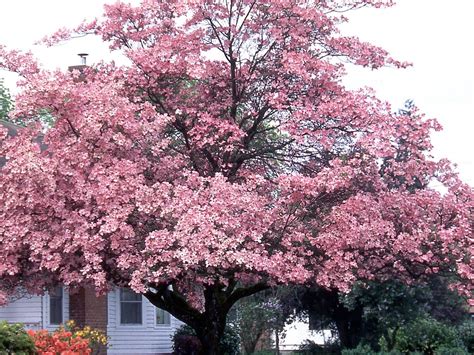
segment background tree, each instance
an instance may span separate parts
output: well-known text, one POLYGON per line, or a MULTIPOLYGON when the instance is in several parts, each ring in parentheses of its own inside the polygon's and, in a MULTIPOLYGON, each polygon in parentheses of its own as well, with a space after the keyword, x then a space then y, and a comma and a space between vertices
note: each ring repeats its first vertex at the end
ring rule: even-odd
MULTIPOLYGON (((374 69, 389 65, 405 67, 382 49, 338 33, 341 12, 366 6, 380 7, 392 3, 388 0, 312 1, 173 1, 145 0, 139 7, 120 3, 106 6, 104 18, 79 26, 77 32, 98 34, 114 50, 120 50, 129 60, 128 66, 102 63, 80 73, 42 70, 30 54, 0 48, 0 67, 15 71, 22 77, 15 115, 33 123, 14 138, 1 133, 0 156, 9 157, 0 174, 0 259, 0 287, 5 295, 21 288, 37 293, 59 283, 69 286, 91 285, 102 293, 114 286, 129 286, 194 329, 207 354, 218 354, 228 311, 240 299, 277 284, 313 283, 330 289, 349 290, 354 281, 395 278, 406 282, 428 273, 451 273, 458 289, 468 294, 472 289, 472 189, 461 182, 451 170, 448 162, 432 160, 426 153, 430 148, 429 131, 438 128, 436 121, 394 113, 368 90, 348 91, 341 82, 345 61, 374 69), (34 139, 39 134, 38 114, 46 109, 56 120, 43 138, 49 149, 42 153, 34 139), (438 179, 448 190, 443 196, 428 184, 438 179)), ((50 43, 67 38, 70 32, 62 30, 45 41, 50 43)))
POLYGON ((406 285, 398 281, 372 282, 365 285, 356 284, 349 293, 343 294, 339 292, 322 289, 300 289, 301 304, 299 310, 297 305, 296 310, 309 315, 311 326, 315 329, 333 329, 336 333, 343 348, 356 348, 360 343, 368 344, 374 349, 379 349, 379 340, 384 336, 388 349, 392 349, 399 329, 419 319, 431 318, 449 326, 459 325, 469 318, 466 300, 454 291, 448 288, 448 282, 437 276, 432 276, 422 284, 406 285))
POLYGON ((4 81, 0 77, 0 120, 5 120, 8 118, 8 114, 13 108, 13 104, 11 96, 9 90, 4 85, 4 81))
POLYGON ((274 307, 270 307, 268 297, 263 297, 262 292, 261 292, 240 300, 234 307, 236 310, 236 322, 238 325, 239 333, 243 350, 245 354, 253 354, 257 349, 257 345, 264 343, 266 345, 265 349, 270 349, 272 346, 271 334, 273 329, 271 322, 275 314, 274 307))
MULTIPOLYGON (((231 318, 231 322, 236 324, 241 339, 242 347, 246 354, 253 354, 257 349, 257 345, 260 345, 260 349, 268 349, 272 348, 272 336, 276 336, 275 342, 279 339, 284 338, 285 325, 292 319, 295 312, 295 305, 298 301, 299 294, 296 288, 292 287, 279 287, 266 290, 242 299, 234 306, 233 311, 235 312, 231 318)), ((274 345, 279 351, 278 344, 274 345)))

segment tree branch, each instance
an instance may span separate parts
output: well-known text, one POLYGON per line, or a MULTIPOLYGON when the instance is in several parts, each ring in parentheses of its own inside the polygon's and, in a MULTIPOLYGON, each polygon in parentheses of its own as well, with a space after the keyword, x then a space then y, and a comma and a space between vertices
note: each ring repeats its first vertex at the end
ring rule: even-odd
POLYGON ((158 292, 147 291, 144 295, 152 304, 170 313, 177 318, 186 323, 192 325, 199 321, 203 315, 188 303, 185 298, 176 291, 170 290, 168 284, 163 284, 153 288, 158 292))
POLYGON ((270 288, 266 283, 260 283, 247 287, 242 287, 235 289, 232 293, 226 300, 224 304, 224 309, 230 310, 233 305, 240 299, 270 288))

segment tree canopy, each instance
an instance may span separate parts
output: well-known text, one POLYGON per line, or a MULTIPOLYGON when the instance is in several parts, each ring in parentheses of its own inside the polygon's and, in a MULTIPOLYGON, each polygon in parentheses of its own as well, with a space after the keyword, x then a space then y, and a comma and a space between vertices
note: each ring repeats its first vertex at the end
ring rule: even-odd
POLYGON ((340 13, 362 7, 392 5, 389 0, 303 1, 288 0, 172 1, 144 0, 138 7, 119 2, 105 7, 105 15, 72 31, 62 29, 44 41, 51 45, 76 33, 95 34, 128 58, 129 64, 99 63, 80 72, 43 70, 31 54, 0 47, 0 67, 21 74, 14 115, 32 123, 15 138, 1 133, 0 155, 8 158, 0 173, 0 277, 0 287, 6 295, 20 287, 37 293, 59 282, 71 287, 90 284, 102 293, 114 285, 129 286, 191 326, 213 354, 218 344, 202 334, 222 335, 226 313, 237 300, 275 284, 313 284, 347 291, 356 280, 397 278, 406 282, 433 273, 454 273, 458 289, 467 293, 472 291, 472 188, 462 183, 446 161, 435 161, 430 155, 429 131, 440 126, 418 113, 395 113, 368 89, 350 91, 341 83, 346 62, 374 69, 389 66, 402 68, 409 65, 391 58, 385 50, 339 32, 338 25, 346 19, 340 13), (41 128, 35 117, 46 109, 56 120, 43 137, 48 149, 42 153, 35 138, 41 128), (443 194, 429 185, 435 180, 447 189, 443 194))

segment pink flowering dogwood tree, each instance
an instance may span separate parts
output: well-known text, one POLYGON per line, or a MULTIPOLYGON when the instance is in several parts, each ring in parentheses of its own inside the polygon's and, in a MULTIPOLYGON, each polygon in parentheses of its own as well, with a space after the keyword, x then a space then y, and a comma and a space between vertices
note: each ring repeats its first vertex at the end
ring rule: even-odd
POLYGON ((440 126, 416 112, 393 113, 389 105, 377 99, 369 89, 350 91, 341 83, 345 62, 376 69, 386 66, 406 67, 382 49, 340 33, 337 26, 346 19, 340 13, 366 6, 390 6, 391 0, 271 0, 218 0, 172 1, 144 0, 139 7, 120 3, 107 6, 103 17, 71 31, 63 29, 45 40, 50 45, 76 34, 95 34, 129 59, 127 66, 104 62, 78 71, 50 71, 42 69, 30 54, 0 47, 0 67, 19 73, 21 91, 16 98, 15 116, 31 123, 14 137, 0 130, 0 154, 6 161, 0 171, 0 286, 4 298, 19 289, 38 293, 58 283, 71 287, 90 285, 102 293, 114 286, 129 286, 195 329, 208 354, 217 354, 228 311, 237 300, 277 284, 314 284, 346 291, 355 280, 398 278, 410 282, 432 273, 448 273, 458 289, 469 295, 473 287, 473 190, 459 180, 447 161, 435 161, 430 155, 430 131, 440 126), (55 125, 42 135, 43 148, 37 143, 41 128, 34 117, 45 110, 55 117, 55 125), (433 180, 445 187, 443 194, 431 187, 433 180))

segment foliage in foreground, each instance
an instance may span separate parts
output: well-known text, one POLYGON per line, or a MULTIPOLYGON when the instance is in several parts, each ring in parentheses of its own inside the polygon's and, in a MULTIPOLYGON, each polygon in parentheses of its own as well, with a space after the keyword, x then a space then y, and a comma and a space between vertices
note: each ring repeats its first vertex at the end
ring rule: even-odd
MULTIPOLYGON (((203 348, 194 330, 190 326, 184 325, 177 329, 172 338, 173 346, 173 354, 178 355, 196 355, 201 354, 203 348)), ((240 355, 240 339, 238 333, 234 330, 232 326, 227 326, 225 329, 224 334, 220 342, 222 355, 240 355)))
POLYGON ((82 328, 77 327, 74 321, 68 321, 65 327, 60 327, 52 333, 47 330, 25 330, 23 324, 10 324, 4 321, 0 321, 0 354, 40 354, 49 355, 53 354, 70 355, 89 355, 98 353, 99 347, 107 345, 107 337, 99 330, 86 326, 82 328))
POLYGON ((106 347, 108 343, 108 338, 102 330, 90 327, 90 326, 79 327, 74 320, 68 320, 65 325, 65 330, 71 332, 74 337, 85 339, 89 342, 89 346, 92 350, 92 354, 99 353, 101 348, 106 347))
POLYGON ((35 344, 32 338, 26 332, 21 324, 10 324, 5 321, 0 321, 0 354, 30 354, 34 353, 35 349, 35 344))
POLYGON ((396 334, 395 339, 394 349, 398 350, 405 353, 413 352, 417 351, 426 354, 434 354, 441 349, 454 349, 463 348, 467 352, 461 339, 455 327, 450 326, 429 318, 419 318, 400 328, 396 334))
POLYGON ((408 286, 399 281, 371 282, 363 284, 356 284, 349 293, 343 294, 334 290, 328 290, 317 288, 300 290, 300 303, 294 304, 298 312, 308 315, 314 329, 331 329, 338 334, 342 346, 348 348, 354 348, 361 342, 370 344, 374 349, 379 349, 378 341, 383 335, 389 347, 393 347, 397 330, 401 327, 419 318, 430 317, 448 325, 458 325, 469 317, 465 298, 449 288, 447 282, 438 276, 431 276, 420 282, 408 286))
POLYGON ((318 344, 313 341, 309 340, 305 340, 299 347, 298 354, 307 355, 339 355, 341 351, 340 349, 341 347, 339 343, 333 341, 327 343, 323 345, 318 344))
POLYGON ((390 347, 383 335, 379 340, 381 351, 376 351, 368 344, 361 344, 357 347, 353 349, 343 349, 342 355, 392 355, 413 354, 436 355, 467 355, 473 353, 472 343, 473 337, 472 331, 474 322, 470 320, 457 327, 451 326, 429 318, 418 318, 413 321, 401 326, 394 335, 394 343, 390 347))
POLYGON ((474 354, 474 319, 473 319, 466 321, 457 328, 458 333, 461 340, 464 344, 464 345, 471 354, 474 354))
POLYGON ((28 334, 34 342, 37 354, 40 355, 48 355, 52 354, 71 355, 77 354, 86 355, 92 355, 92 350, 89 345, 89 341, 73 334, 72 332, 68 331, 63 328, 60 328, 52 333, 45 330, 27 330, 28 334))
POLYGON ((375 351, 368 345, 360 345, 354 349, 348 349, 342 350, 341 355, 470 355, 471 353, 467 352, 464 347, 451 347, 441 346, 433 352, 426 352, 416 351, 406 352, 402 352, 398 350, 384 351, 375 351))

